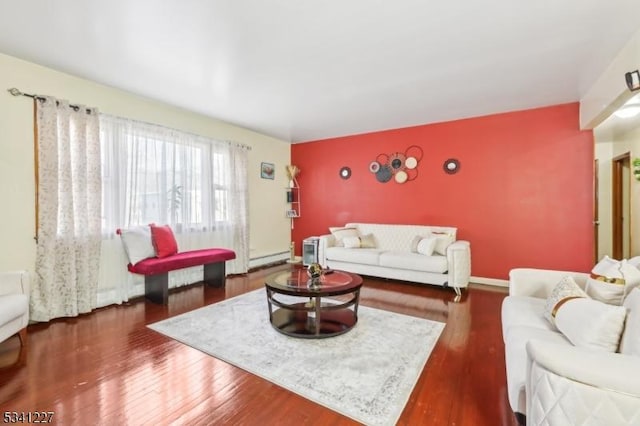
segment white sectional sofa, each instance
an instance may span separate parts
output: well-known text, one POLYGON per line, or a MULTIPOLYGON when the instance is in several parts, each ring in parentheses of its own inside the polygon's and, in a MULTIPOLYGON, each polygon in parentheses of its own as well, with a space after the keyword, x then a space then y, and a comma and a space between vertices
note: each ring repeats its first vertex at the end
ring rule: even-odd
MULTIPOLYGON (((504 341, 508 394, 509 402, 520 423, 531 425, 640 425, 640 289, 636 288, 627 296, 623 306, 626 310, 621 337, 616 336, 616 342, 621 342, 617 352, 609 352, 601 348, 576 345, 567 337, 572 335, 560 331, 546 318, 544 312, 547 299, 557 284, 565 277, 571 276, 578 286, 585 288, 589 275, 584 273, 521 268, 510 271, 509 296, 505 298, 502 307, 502 328, 504 341)), ((592 337, 601 330, 608 330, 604 315, 584 316, 585 320, 571 326, 592 337)), ((569 297, 562 302, 569 304, 569 297)))
POLYGON ((456 240, 457 229, 452 227, 388 224, 350 223, 341 228, 354 228, 362 239, 368 241, 367 247, 362 248, 346 247, 338 241, 334 233, 320 236, 318 255, 320 264, 326 268, 336 269, 364 275, 453 287, 458 295, 462 294, 460 289, 467 287, 469 282, 471 266, 469 241, 456 240), (434 253, 429 255, 413 251, 418 240, 430 237, 439 238, 449 237, 452 242, 444 247, 443 254, 434 253))

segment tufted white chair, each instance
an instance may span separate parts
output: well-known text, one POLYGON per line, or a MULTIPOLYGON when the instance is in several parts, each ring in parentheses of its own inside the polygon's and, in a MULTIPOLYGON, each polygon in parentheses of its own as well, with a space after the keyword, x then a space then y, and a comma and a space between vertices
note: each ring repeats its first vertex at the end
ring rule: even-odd
POLYGON ((12 272, 0 272, 0 343, 18 332, 22 346, 26 347, 26 332, 29 319, 29 274, 25 271, 16 271, 12 272))

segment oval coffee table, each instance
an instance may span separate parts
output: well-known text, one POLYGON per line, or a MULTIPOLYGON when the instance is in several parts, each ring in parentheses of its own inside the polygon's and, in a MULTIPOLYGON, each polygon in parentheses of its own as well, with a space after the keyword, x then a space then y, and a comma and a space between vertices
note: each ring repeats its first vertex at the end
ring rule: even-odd
POLYGON ((331 271, 322 275, 319 279, 313 280, 308 276, 306 270, 301 268, 295 268, 291 270, 274 274, 267 277, 265 284, 271 325, 278 331, 289 336, 305 338, 325 338, 342 334, 353 328, 357 322, 357 314, 360 289, 362 285, 362 278, 358 275, 341 271, 331 271), (330 296, 349 295, 348 300, 328 300, 330 296))

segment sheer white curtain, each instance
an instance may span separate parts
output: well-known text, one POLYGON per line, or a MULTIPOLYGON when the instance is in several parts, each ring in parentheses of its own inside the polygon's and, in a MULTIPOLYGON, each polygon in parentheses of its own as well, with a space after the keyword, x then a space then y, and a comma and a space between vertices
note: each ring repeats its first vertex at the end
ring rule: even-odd
POLYGON ((36 278, 32 288, 30 320, 47 321, 54 318, 74 316, 91 311, 97 304, 98 271, 100 260, 101 226, 100 218, 101 206, 101 174, 98 112, 81 107, 71 107, 68 102, 47 97, 43 100, 36 100, 38 199, 38 213, 36 269, 36 278))
MULTIPOLYGON (((247 271, 249 258, 248 221, 247 148, 232 143, 216 141, 200 136, 152 124, 101 114, 100 121, 103 169, 103 210, 102 221, 103 235, 99 301, 100 305, 125 301, 131 296, 143 293, 143 277, 128 273, 126 267, 127 261, 119 239, 115 235, 115 229, 152 223, 172 225, 180 251, 202 248, 222 247, 234 250, 238 258, 227 263, 227 273, 243 273, 247 271)), ((202 266, 171 272, 169 278, 172 287, 202 280, 202 266)))

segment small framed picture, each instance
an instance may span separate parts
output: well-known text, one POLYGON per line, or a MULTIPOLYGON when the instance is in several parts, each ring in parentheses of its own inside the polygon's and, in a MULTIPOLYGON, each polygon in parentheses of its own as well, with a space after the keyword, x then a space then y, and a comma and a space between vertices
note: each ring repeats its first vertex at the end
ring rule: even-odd
POLYGON ((298 214, 296 210, 292 209, 286 211, 286 216, 289 218, 294 218, 298 217, 298 214))
POLYGON ((273 163, 262 162, 261 165, 261 178, 265 179, 269 179, 273 180, 275 176, 275 167, 273 163))

